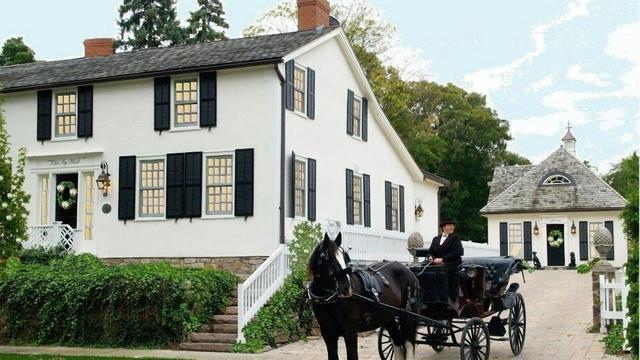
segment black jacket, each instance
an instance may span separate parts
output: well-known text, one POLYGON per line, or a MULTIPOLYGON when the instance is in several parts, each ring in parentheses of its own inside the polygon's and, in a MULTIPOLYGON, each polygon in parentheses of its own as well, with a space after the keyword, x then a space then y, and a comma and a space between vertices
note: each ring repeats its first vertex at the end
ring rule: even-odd
POLYGON ((442 258, 445 264, 457 264, 461 263, 464 250, 460 239, 454 234, 450 234, 446 239, 443 245, 440 245, 441 233, 432 239, 431 245, 428 251, 428 256, 431 256, 435 258, 442 258))

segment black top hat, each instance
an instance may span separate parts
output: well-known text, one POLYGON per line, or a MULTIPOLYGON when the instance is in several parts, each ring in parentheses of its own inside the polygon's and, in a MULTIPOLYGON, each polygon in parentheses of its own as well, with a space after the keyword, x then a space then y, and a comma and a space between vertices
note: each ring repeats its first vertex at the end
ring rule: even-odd
POLYGON ((448 224, 452 224, 455 225, 456 223, 457 222, 453 219, 448 217, 444 218, 440 221, 439 227, 442 227, 448 224))

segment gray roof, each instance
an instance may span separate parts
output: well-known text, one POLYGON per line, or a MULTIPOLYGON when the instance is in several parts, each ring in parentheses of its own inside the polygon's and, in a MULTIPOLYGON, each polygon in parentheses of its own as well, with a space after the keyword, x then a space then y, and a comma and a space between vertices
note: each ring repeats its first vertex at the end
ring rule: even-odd
POLYGON ((449 186, 450 182, 446 179, 439 176, 433 173, 428 172, 424 170, 421 170, 423 175, 423 179, 427 181, 427 179, 435 182, 438 183, 444 187, 445 186, 449 186))
POLYGON ((602 179, 588 168, 579 160, 561 146, 539 165, 512 167, 496 168, 492 182, 491 194, 487 204, 481 210, 482 214, 499 213, 570 211, 586 211, 622 209, 626 204, 626 200, 602 179), (573 183, 569 185, 541 185, 542 181, 548 176, 559 172, 571 179, 573 183), (503 175, 505 179, 499 179, 503 175))
POLYGON ((571 133, 570 129, 567 129, 567 131, 565 135, 563 136, 561 140, 564 141, 568 140, 572 140, 576 141, 576 139, 572 133, 571 133))
POLYGON ((201 44, 145 49, 117 53, 108 57, 80 58, 52 61, 41 61, 33 63, 0 67, 0 82, 4 92, 68 85, 110 80, 152 76, 160 74, 186 72, 207 69, 219 69, 280 62, 285 55, 335 29, 335 27, 326 27, 319 30, 311 30, 254 37, 231 39, 201 44))

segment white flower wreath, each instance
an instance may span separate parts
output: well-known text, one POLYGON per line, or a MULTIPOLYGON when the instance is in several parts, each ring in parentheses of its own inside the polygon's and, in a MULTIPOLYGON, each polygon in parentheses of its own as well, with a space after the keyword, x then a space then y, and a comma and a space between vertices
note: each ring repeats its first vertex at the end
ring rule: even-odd
POLYGON ((553 248, 558 248, 562 245, 564 241, 562 235, 562 233, 558 230, 554 230, 549 233, 548 240, 549 245, 553 248))
POLYGON ((56 197, 57 204, 62 208, 66 210, 73 206, 76 202, 77 196, 77 190, 74 183, 70 181, 61 181, 56 187, 57 192, 56 197), (64 195, 67 188, 68 190, 68 196, 66 199, 64 195))

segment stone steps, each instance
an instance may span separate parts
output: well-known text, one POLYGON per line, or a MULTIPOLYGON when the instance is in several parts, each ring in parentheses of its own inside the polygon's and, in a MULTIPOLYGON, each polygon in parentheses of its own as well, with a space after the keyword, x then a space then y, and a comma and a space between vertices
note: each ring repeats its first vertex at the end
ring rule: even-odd
POLYGON ((190 334, 185 342, 179 344, 179 348, 183 350, 217 352, 233 352, 233 344, 237 338, 238 320, 237 291, 234 290, 230 299, 230 305, 223 309, 217 314, 213 315, 206 324, 201 325, 197 332, 190 334))
POLYGON ((180 343, 179 348, 182 350, 195 351, 218 352, 233 352, 233 344, 225 343, 202 343, 190 342, 180 343))
POLYGON ((228 343, 233 344, 236 339, 237 334, 233 333, 234 334, 226 333, 191 333, 188 338, 190 342, 203 343, 228 343))

